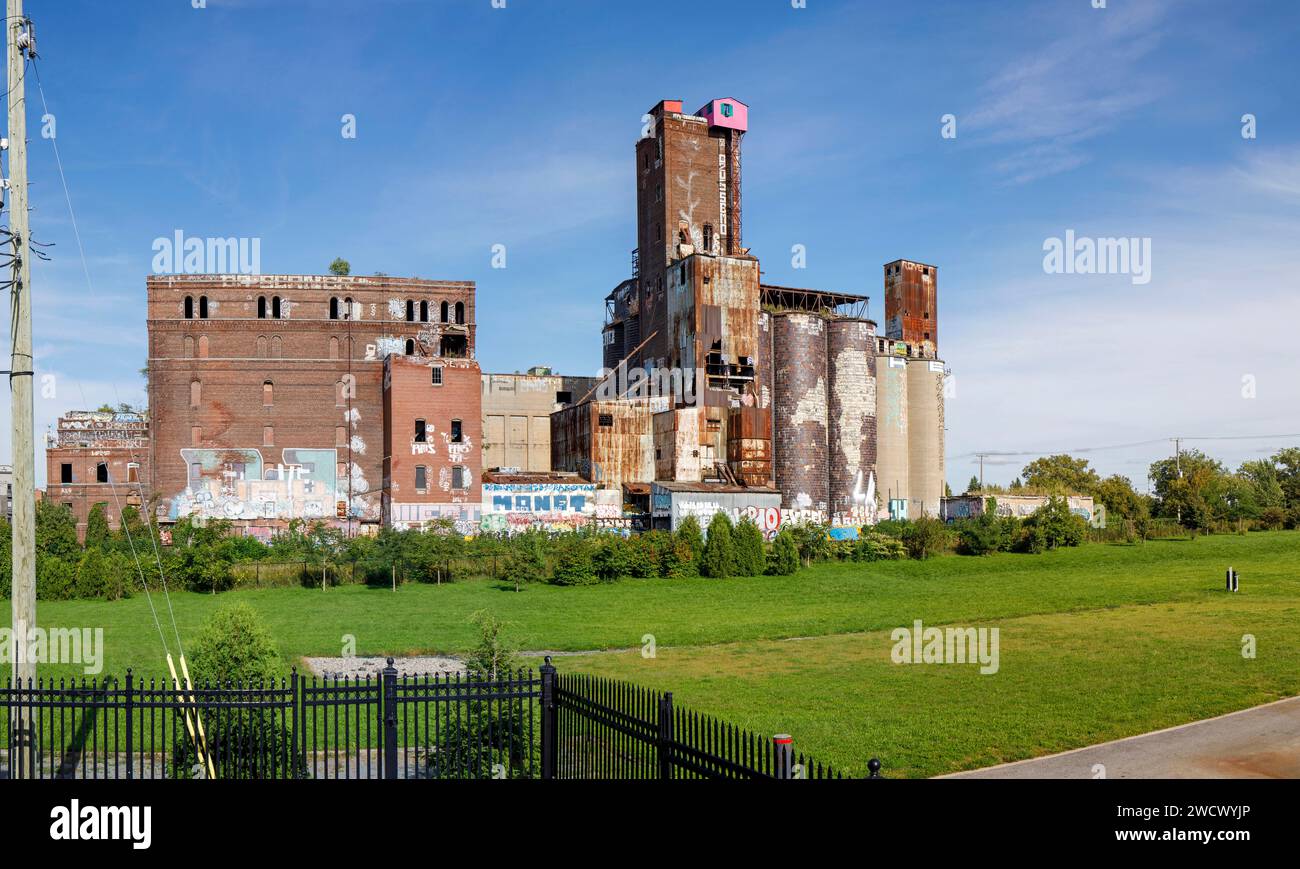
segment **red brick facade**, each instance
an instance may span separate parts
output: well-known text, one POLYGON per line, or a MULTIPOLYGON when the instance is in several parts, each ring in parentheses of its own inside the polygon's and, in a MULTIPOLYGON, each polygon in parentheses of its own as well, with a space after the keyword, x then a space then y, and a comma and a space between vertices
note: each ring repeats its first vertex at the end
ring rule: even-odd
POLYGON ((463 524, 465 531, 477 531, 481 512, 482 430, 482 393, 480 365, 472 360, 410 357, 393 355, 388 358, 384 372, 384 488, 383 511, 385 524, 399 528, 418 527, 432 520, 449 518, 463 524))
POLYGON ((269 536, 294 519, 324 519, 354 533, 382 521, 384 453, 383 391, 384 359, 393 354, 468 360, 474 353, 474 284, 385 277, 184 275, 148 279, 149 377, 153 489, 160 496, 159 515, 165 521, 189 515, 229 519, 258 536, 269 536))
POLYGON ((74 411, 58 419, 56 434, 50 437, 46 450, 47 474, 46 496, 50 501, 68 507, 76 518, 78 538, 84 541, 88 516, 95 504, 103 504, 110 529, 119 529, 121 509, 128 506, 140 509, 143 501, 142 493, 149 493, 149 464, 148 421, 142 416, 130 413, 74 411))

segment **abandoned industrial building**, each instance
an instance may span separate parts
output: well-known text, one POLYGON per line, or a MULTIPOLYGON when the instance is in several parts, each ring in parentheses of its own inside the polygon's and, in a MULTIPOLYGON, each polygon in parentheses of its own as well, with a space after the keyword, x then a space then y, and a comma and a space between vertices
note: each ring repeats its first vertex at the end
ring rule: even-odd
POLYGON ((637 242, 632 271, 606 297, 600 376, 568 378, 539 367, 524 374, 484 373, 477 355, 476 283, 387 277, 283 275, 158 275, 147 278, 149 414, 135 422, 68 414, 48 455, 50 497, 73 505, 82 532, 90 502, 104 502, 115 525, 121 508, 96 475, 101 463, 121 489, 148 503, 163 524, 192 517, 229 519, 243 533, 269 538, 295 520, 321 520, 354 534, 448 520, 465 533, 535 527, 557 530, 593 523, 623 530, 671 525, 681 517, 723 510, 753 516, 768 533, 792 519, 808 517, 849 527, 882 519, 939 514, 944 488, 944 365, 938 355, 936 267, 904 259, 884 265, 885 333, 869 317, 867 296, 766 284, 757 258, 743 243, 741 164, 749 110, 739 99, 717 99, 688 115, 679 101, 663 101, 650 110, 655 124, 636 144, 637 242), (667 371, 671 389, 625 390, 643 372, 645 382, 667 371))

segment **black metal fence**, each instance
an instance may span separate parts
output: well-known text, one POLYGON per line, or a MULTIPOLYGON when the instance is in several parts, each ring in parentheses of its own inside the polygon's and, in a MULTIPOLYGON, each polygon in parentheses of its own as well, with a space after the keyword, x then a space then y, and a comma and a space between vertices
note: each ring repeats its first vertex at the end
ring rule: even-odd
MULTIPOLYGON (((173 683, 137 680, 129 671, 125 680, 3 684, 0 694, 0 778, 137 779, 212 778, 239 779, 514 778, 619 779, 734 778, 738 779, 843 778, 840 773, 793 752, 788 737, 765 738, 709 717, 674 707, 671 694, 581 675, 560 676, 548 657, 540 672, 522 671, 486 678, 476 675, 401 677, 390 662, 379 678, 291 678, 267 685, 231 685, 179 690, 173 683)), ((872 760, 872 778, 880 765, 872 760)))

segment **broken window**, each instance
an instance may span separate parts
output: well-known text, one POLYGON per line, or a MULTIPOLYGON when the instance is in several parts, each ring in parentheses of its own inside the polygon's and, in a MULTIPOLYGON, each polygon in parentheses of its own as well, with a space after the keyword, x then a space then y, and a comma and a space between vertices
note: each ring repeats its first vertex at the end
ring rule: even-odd
POLYGON ((462 490, 470 488, 470 477, 468 468, 462 466, 458 466, 453 469, 452 487, 458 490, 462 490))
POLYGON ((335 319, 339 319, 339 299, 336 297, 330 297, 329 318, 333 320, 335 319))
POLYGON ((445 335, 441 337, 440 346, 440 356, 451 358, 467 358, 468 354, 468 344, 467 337, 463 335, 445 335))
POLYGON ((107 463, 102 462, 97 464, 96 469, 96 481, 99 483, 109 483, 109 469, 107 463))
POLYGON ((60 468, 61 474, 61 484, 70 484, 74 482, 73 477, 73 465, 70 463, 62 463, 60 468))
POLYGON ((414 322, 415 318, 415 310, 414 301, 408 299, 406 302, 406 312, 405 317, 407 322, 414 322))
POLYGON ((558 404, 571 404, 573 400, 572 391, 557 391, 555 401, 558 404))
POLYGON ((464 302, 458 301, 455 306, 455 323, 462 325, 466 323, 465 316, 466 311, 464 302))
POLYGON ((271 317, 274 319, 281 319, 282 316, 281 301, 280 297, 276 296, 272 297, 271 312, 271 317))
POLYGON ((449 323, 449 313, 450 309, 449 302, 443 301, 440 306, 440 319, 442 323, 449 323))
POLYGON ((427 432, 426 421, 422 419, 417 419, 415 422, 415 430, 414 439, 415 443, 427 443, 427 432))
POLYGON ((422 493, 427 490, 427 468, 424 466, 417 466, 415 469, 415 487, 417 491, 422 493))
POLYGON ((427 300, 422 300, 420 303, 420 313, 419 318, 421 322, 428 322, 429 312, 429 304, 427 300))
POLYGON ((614 422, 612 414, 603 413, 599 415, 599 426, 605 428, 612 427, 614 422))
POLYGON ((410 355, 415 355, 415 341, 412 339, 407 339, 405 343, 405 355, 412 356, 410 355))
POLYGON ((451 428, 450 439, 451 443, 458 444, 463 443, 463 436, 462 421, 458 419, 451 420, 451 428))
POLYGON ((713 225, 706 223, 703 228, 703 250, 706 252, 712 252, 713 246, 713 225))

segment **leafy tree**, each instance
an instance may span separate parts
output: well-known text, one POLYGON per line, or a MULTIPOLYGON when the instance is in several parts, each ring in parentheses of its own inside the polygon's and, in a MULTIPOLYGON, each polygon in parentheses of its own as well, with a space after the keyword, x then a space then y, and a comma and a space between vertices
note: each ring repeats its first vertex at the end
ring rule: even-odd
POLYGON ((763 534, 751 518, 745 517, 736 525, 733 536, 736 569, 739 576, 762 576, 766 570, 766 558, 763 534))
POLYGON ((38 555, 36 565, 36 582, 37 598, 44 600, 66 600, 76 597, 76 560, 68 560, 48 555, 43 558, 38 555))
POLYGON ((674 545, 672 535, 662 531, 650 531, 634 537, 628 542, 627 553, 626 575, 640 579, 652 578, 659 575, 662 552, 674 545))
POLYGON ((188 645, 189 668, 196 685, 233 683, 256 684, 269 682, 282 672, 283 665, 270 631, 259 612, 247 603, 240 602, 220 607, 208 618, 188 645))
POLYGON ((333 275, 340 276, 346 276, 350 275, 351 267, 349 262, 341 258, 335 258, 329 266, 329 270, 333 275))
POLYGON ((35 515, 36 535, 35 547, 38 564, 43 557, 59 558, 74 563, 79 559, 80 547, 78 543, 75 518, 68 508, 48 500, 41 500, 36 503, 35 515))
POLYGON ((1250 499, 1260 511, 1272 508, 1285 509, 1286 501, 1286 494, 1282 484, 1282 478, 1274 459, 1249 461, 1242 464, 1236 473, 1250 488, 1250 499))
POLYGON ((675 533, 677 538, 688 546, 692 554, 692 559, 698 563, 703 553, 705 543, 703 533, 699 522, 695 516, 691 515, 680 522, 675 533))
POLYGON ((792 575, 796 573, 800 566, 800 561, 798 547, 793 534, 789 529, 782 529, 775 537, 771 551, 768 557, 767 571, 769 575, 781 576, 792 575))
POLYGON ((1150 475, 1158 502, 1159 516, 1167 518, 1178 518, 1184 526, 1209 530, 1217 518, 1223 518, 1227 506, 1219 500, 1223 494, 1222 481, 1225 471, 1221 464, 1198 450, 1183 451, 1179 456, 1158 460, 1150 466, 1150 475))
POLYGON ((505 568, 507 576, 513 581, 517 593, 524 583, 542 582, 547 579, 548 573, 545 555, 545 535, 539 531, 530 529, 510 540, 505 568))
POLYGON ((736 575, 737 568, 732 524, 726 514, 719 511, 711 519, 703 553, 700 562, 700 571, 703 576, 714 578, 724 578, 736 575))
POLYGON ((605 582, 615 581, 628 573, 629 563, 629 544, 623 537, 615 535, 606 535, 595 545, 591 558, 592 568, 598 578, 605 582))
POLYGON ((792 533, 798 548, 801 561, 804 567, 810 566, 813 562, 825 560, 831 556, 831 544, 827 525, 813 522, 800 522, 792 525, 786 526, 792 533))
POLYGON ((1049 493, 1066 494, 1091 495, 1100 481, 1099 475, 1091 469, 1087 460, 1061 454, 1036 459, 1023 468, 1024 483, 1029 488, 1049 493))
POLYGON ((123 555, 115 551, 108 551, 95 547, 88 547, 83 553, 76 569, 75 588, 76 596, 83 599, 98 598, 109 600, 117 600, 130 596, 131 580, 133 576, 134 565, 123 555))
POLYGON ((1051 497, 1048 502, 1037 510, 1025 521, 1026 533, 1026 548, 1032 552, 1040 552, 1046 549, 1080 545, 1086 537, 1088 526, 1086 520, 1071 511, 1065 498, 1061 497, 1051 497))
POLYGON ((91 508, 88 514, 85 536, 85 546, 89 548, 104 549, 112 543, 112 536, 107 519, 105 503, 96 503, 91 508))
POLYGON ((1094 498, 1105 507, 1108 520, 1123 521, 1132 521, 1139 524, 1150 517, 1150 510, 1147 498, 1136 492, 1128 478, 1120 475, 1113 475, 1099 482, 1094 491, 1094 498))
POLYGON ((575 533, 569 533, 556 538, 556 554, 555 563, 552 573, 552 582, 557 585, 570 586, 590 585, 597 581, 592 564, 592 555, 590 539, 586 535, 575 533))
POLYGON ((1270 459, 1277 468, 1279 483, 1283 491, 1286 510, 1291 511, 1300 511, 1300 447, 1292 447, 1281 450, 1270 459))

